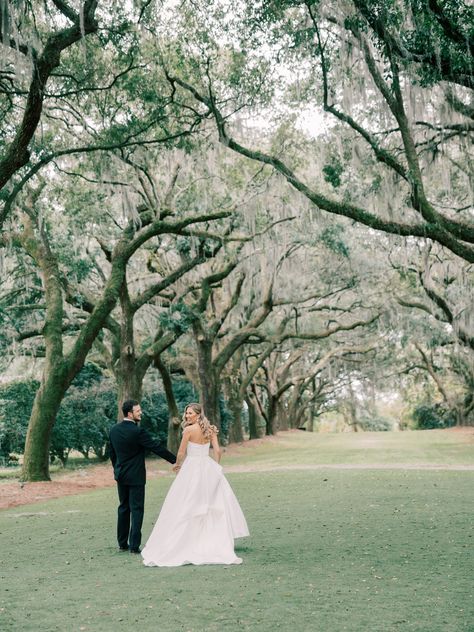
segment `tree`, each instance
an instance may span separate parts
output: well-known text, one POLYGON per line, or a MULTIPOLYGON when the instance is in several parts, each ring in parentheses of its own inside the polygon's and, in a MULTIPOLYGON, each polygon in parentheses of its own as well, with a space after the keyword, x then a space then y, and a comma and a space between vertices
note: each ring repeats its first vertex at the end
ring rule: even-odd
POLYGON ((420 322, 426 321, 423 336, 414 339, 413 345, 418 361, 413 363, 417 369, 425 371, 434 384, 450 414, 460 424, 468 423, 472 415, 472 391, 473 375, 472 364, 474 344, 472 325, 472 298, 469 290, 472 285, 472 275, 471 266, 453 257, 449 257, 438 248, 429 246, 420 252, 412 251, 410 260, 402 263, 392 258, 392 264, 399 274, 402 281, 397 297, 398 303, 412 312, 412 328, 423 329, 420 322))
POLYGON ((36 380, 31 380, 27 381, 16 381, 0 386, 0 403, 2 412, 0 418, 0 456, 4 457, 8 457, 10 453, 21 453, 23 452, 27 429, 33 401, 39 384, 36 380))
POLYGON ((120 182, 109 176, 108 153, 114 154, 133 164, 134 152, 141 147, 171 146, 174 142, 184 147, 188 138, 200 124, 200 116, 175 104, 170 86, 157 71, 159 44, 150 29, 150 5, 121 7, 105 5, 98 13, 100 22, 95 20, 96 2, 86 1, 77 12, 66 3, 54 0, 41 4, 29 4, 25 15, 11 3, 6 3, 3 43, 8 42, 6 70, 0 75, 0 92, 6 124, 0 142, 5 148, 1 155, 4 171, 1 182, 0 227, 10 218, 18 197, 26 185, 46 172, 50 176, 55 170, 68 172, 87 181, 106 183, 111 186, 128 187, 128 183, 120 182), (78 166, 79 155, 89 165, 97 155, 101 165, 98 173, 93 174, 78 166), (23 65, 30 62, 33 70, 31 84, 24 85, 23 65), (66 20, 75 24, 70 28, 63 28, 66 20), (41 134, 34 133, 41 119, 41 134), (80 38, 82 47, 71 46, 80 38), (23 111, 25 116, 19 118, 18 113, 23 111))
POLYGON ((412 17, 412 24, 408 20, 408 13, 401 4, 386 2, 375 2, 371 0, 354 0, 354 6, 368 24, 383 46, 389 48, 401 64, 414 67, 422 82, 429 84, 444 81, 474 89, 474 75, 471 61, 474 56, 474 9, 466 3, 453 0, 412 0, 406 5, 412 17))
MULTIPOLYGON (((119 316, 110 315, 105 324, 110 342, 109 346, 104 336, 96 339, 95 343, 108 367, 115 376, 118 389, 118 413, 120 418, 122 402, 126 399, 141 399, 143 380, 148 369, 153 363, 159 364, 161 354, 174 343, 185 330, 185 325, 173 318, 173 314, 179 314, 180 298, 173 302, 170 290, 174 283, 195 267, 205 262, 211 255, 205 255, 202 249, 198 249, 197 254, 190 260, 180 265, 179 257, 174 270, 169 260, 166 273, 163 267, 157 280, 157 274, 151 275, 154 280, 135 279, 135 283, 140 289, 129 288, 127 276, 125 276, 119 295, 119 316), (158 322, 151 331, 138 337, 135 324, 138 311, 154 303, 159 304, 167 311, 159 313, 158 322)), ((92 314, 96 303, 77 292, 70 290, 70 300, 81 309, 92 314)), ((153 311, 150 316, 155 320, 153 311)))
MULTIPOLYGON (((290 135, 283 152, 272 151, 269 141, 260 139, 261 149, 238 139, 239 127, 233 124, 233 116, 247 101, 252 103, 263 79, 258 75, 253 86, 243 81, 241 87, 235 79, 236 67, 231 67, 232 77, 215 61, 219 45, 213 41, 197 62, 184 78, 170 73, 169 82, 201 104, 202 112, 214 118, 220 140, 226 147, 250 159, 271 167, 316 207, 331 214, 347 217, 378 231, 436 241, 469 262, 474 262, 474 228, 464 201, 471 187, 466 166, 466 140, 473 129, 468 107, 446 108, 448 98, 437 84, 427 88, 415 84, 410 65, 401 66, 398 51, 386 40, 382 42, 380 29, 381 19, 366 19, 363 8, 369 13, 373 3, 361 1, 333 8, 327 3, 297 2, 281 3, 265 2, 256 8, 248 6, 251 28, 246 30, 244 21, 240 21, 241 70, 242 76, 255 61, 257 46, 270 48, 273 64, 287 64, 287 72, 297 64, 306 74, 298 80, 306 85, 292 105, 313 107, 315 94, 321 97, 321 108, 350 132, 353 151, 357 156, 356 171, 343 163, 345 158, 334 153, 332 164, 318 165, 321 176, 308 175, 299 165, 302 150, 290 135), (463 184, 454 195, 434 185, 438 172, 443 170, 463 184), (378 185, 369 188, 364 182, 361 161, 377 174, 378 185), (351 185, 339 188, 338 181, 345 171, 351 185), (362 108, 368 94, 372 102, 367 115, 362 108), (322 93, 313 82, 313 76, 322 79, 322 93), (281 50, 281 37, 289 41, 288 51, 281 50), (419 112, 414 103, 430 103, 419 112), (334 165, 343 171, 334 179, 334 165), (352 104, 344 97, 350 92, 352 104), (354 177, 361 187, 354 187, 354 177)), ((443 20, 444 13, 452 15, 451 32, 457 24, 457 47, 462 46, 462 39, 467 42, 467 55, 471 54, 470 33, 463 33, 462 16, 471 12, 464 4, 455 15, 454 3, 446 3, 445 11, 430 18, 450 30, 443 20)), ((394 29, 409 22, 409 16, 398 2, 395 10, 386 12, 394 29)), ((318 152, 320 142, 306 143, 306 151, 318 152)), ((280 91, 283 100, 289 103, 294 87, 290 85, 287 93, 280 91)), ((468 94, 463 92, 456 99, 468 104, 468 94)), ((473 66, 470 56, 463 68, 473 66)), ((393 3, 380 3, 385 8, 393 3)))
POLYGON ((4 98, 3 115, 14 114, 15 106, 14 101, 21 95, 24 105, 24 111, 21 121, 17 122, 12 136, 0 157, 0 190, 14 174, 27 164, 30 158, 29 145, 40 122, 47 84, 52 74, 60 65, 62 52, 69 48, 89 34, 97 32, 99 25, 95 16, 98 4, 97 0, 84 0, 78 12, 64 2, 58 0, 46 5, 41 20, 50 21, 50 31, 41 32, 46 24, 42 23, 38 32, 37 13, 41 13, 39 6, 34 9, 30 4, 25 13, 15 7, 14 3, 1 2, 2 20, 0 26, 0 45, 10 49, 9 57, 14 59, 13 65, 20 64, 19 57, 31 65, 31 76, 28 89, 24 91, 15 86, 15 74, 10 68, 0 73, 0 88, 4 98), (66 19, 71 25, 64 28, 58 26, 66 19), (36 41, 44 41, 42 50, 38 50, 36 41), (24 97, 27 93, 26 103, 24 97))
POLYGON ((81 368, 90 349, 114 307, 122 289, 128 262, 141 245, 160 234, 179 233, 194 223, 205 222, 224 217, 226 213, 195 216, 172 220, 161 219, 161 214, 144 208, 140 215, 140 228, 133 221, 128 222, 124 229, 118 233, 110 257, 110 271, 104 281, 101 295, 87 319, 80 324, 78 335, 70 341, 70 348, 65 352, 63 335, 64 319, 64 280, 51 238, 51 228, 41 222, 38 210, 38 201, 41 191, 36 191, 38 197, 32 196, 22 215, 23 230, 9 234, 8 239, 13 240, 26 251, 37 266, 44 292, 44 325, 38 331, 43 337, 45 345, 45 356, 43 374, 35 399, 26 440, 23 475, 27 480, 44 480, 49 478, 48 450, 51 433, 59 406, 64 395, 76 374, 81 368))

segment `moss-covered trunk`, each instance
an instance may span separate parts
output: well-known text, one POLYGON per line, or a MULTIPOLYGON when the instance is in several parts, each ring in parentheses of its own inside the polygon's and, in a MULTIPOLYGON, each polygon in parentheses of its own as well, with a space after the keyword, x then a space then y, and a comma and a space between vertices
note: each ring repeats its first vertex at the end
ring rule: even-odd
POLYGON ((229 406, 232 416, 232 420, 229 429, 228 435, 229 443, 240 443, 244 441, 244 438, 242 424, 242 401, 235 394, 231 394, 229 401, 229 406))
POLYGON ((290 413, 289 412, 282 403, 281 401, 278 401, 276 405, 276 409, 277 423, 278 429, 284 431, 288 430, 291 426, 291 421, 289 417, 290 413))
POLYGON ((253 439, 258 438, 257 425, 257 417, 256 410, 254 404, 247 397, 245 401, 246 401, 248 409, 249 436, 249 439, 253 439))
POLYGON ((155 367, 159 370, 162 380, 164 390, 168 407, 168 426, 167 449, 176 454, 178 450, 181 437, 181 420, 177 403, 173 392, 171 376, 166 366, 159 355, 154 358, 155 367))
POLYGON ((63 353, 63 343, 62 332, 64 313, 61 275, 56 255, 52 252, 46 231, 38 229, 29 216, 25 214, 23 218, 24 224, 22 243, 25 249, 35 261, 40 271, 45 295, 46 311, 43 333, 45 345, 45 363, 40 387, 36 394, 29 423, 25 447, 22 475, 23 480, 33 481, 50 480, 49 471, 49 449, 52 431, 61 402, 72 381, 84 364, 87 355, 105 320, 115 304, 124 276, 126 260, 120 255, 107 283, 102 300, 98 303, 76 339, 72 349, 66 357, 63 353))
POLYGON ((221 423, 219 405, 219 381, 212 366, 212 342, 205 340, 197 340, 198 372, 201 403, 204 413, 211 423, 217 426, 220 431, 221 423))
POLYGON ((275 435, 277 431, 277 398, 270 393, 269 392, 266 414, 266 423, 265 434, 268 436, 275 435))
POLYGON ((39 481, 50 480, 49 469, 49 450, 52 431, 60 405, 68 386, 64 380, 64 371, 59 366, 47 373, 48 377, 42 381, 35 398, 30 418, 26 439, 23 464, 22 479, 30 481, 39 481))

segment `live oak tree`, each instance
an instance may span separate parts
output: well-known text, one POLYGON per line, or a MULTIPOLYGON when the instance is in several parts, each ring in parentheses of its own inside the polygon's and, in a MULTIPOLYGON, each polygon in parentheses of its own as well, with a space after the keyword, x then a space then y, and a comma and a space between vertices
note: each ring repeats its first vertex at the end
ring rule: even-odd
MULTIPOLYGON (((463 20, 470 12, 463 2, 456 11, 454 3, 437 3, 431 19, 442 31, 440 37, 456 36, 456 55, 452 60, 452 74, 433 75, 429 85, 420 85, 415 74, 418 65, 429 62, 423 52, 416 58, 417 43, 411 48, 415 67, 400 60, 403 44, 397 48, 388 35, 397 31, 408 35, 410 16, 403 3, 396 3, 390 13, 390 3, 353 2, 333 3, 302 2, 247 4, 248 13, 231 21, 229 29, 239 38, 239 47, 212 40, 196 58, 195 64, 180 75, 169 72, 169 80, 183 95, 187 94, 201 105, 202 112, 213 116, 220 141, 228 148, 250 159, 271 167, 315 206, 329 213, 350 218, 378 231, 436 241, 470 263, 474 261, 474 226, 468 211, 473 188, 469 178, 468 139, 473 131, 469 77, 463 82, 459 80, 472 66, 472 33, 463 20), (255 135, 234 121, 236 113, 260 99, 260 105, 281 121, 287 107, 322 109, 332 120, 350 131, 354 165, 347 165, 337 142, 328 162, 318 159, 319 142, 306 145, 306 156, 312 151, 317 170, 306 171, 301 152, 291 135, 277 143, 283 150, 274 152, 271 138, 255 142, 255 135), (271 84, 272 72, 257 75, 252 83, 247 76, 259 61, 270 66, 279 79, 271 84), (443 170, 447 180, 458 180, 456 191, 435 185, 443 170), (374 18, 380 5, 387 8, 385 13, 392 20, 383 31, 379 28, 383 20, 374 18), (365 165, 378 175, 372 187, 364 186, 365 165), (261 104, 262 83, 273 96, 272 102, 261 104), (218 56, 229 56, 228 73, 218 56), (341 180, 348 183, 339 196, 337 191, 341 180), (284 75, 291 72, 297 75, 296 83, 284 75), (441 79, 452 83, 447 93, 441 79), (466 56, 461 70, 455 64, 466 56)), ((425 39, 424 47, 432 46, 431 55, 436 55, 436 39, 425 39)), ((420 2, 427 17, 431 8, 420 2)), ((292 118, 287 115, 287 127, 292 125, 292 118)))
POLYGON ((4 56, 0 79, 0 103, 5 121, 0 138, 0 227, 10 218, 17 199, 25 185, 44 173, 51 175, 51 165, 74 172, 79 162, 94 154, 100 155, 102 161, 101 180, 118 186, 109 175, 107 155, 110 151, 120 153, 124 159, 129 159, 136 148, 185 143, 202 119, 197 112, 179 107, 173 101, 173 94, 158 68, 159 44, 148 23, 148 5, 122 7, 87 0, 77 11, 65 2, 53 0, 43 3, 29 3, 24 13, 12 3, 2 2, 1 52, 4 56))
MULTIPOLYGON (((194 239, 213 240, 223 246, 218 257, 199 270, 190 274, 176 285, 183 300, 181 311, 189 323, 189 332, 176 351, 178 365, 180 356, 184 356, 207 415, 220 427, 219 399, 222 393, 223 378, 227 375, 226 366, 244 343, 252 337, 271 310, 270 302, 262 304, 261 289, 248 279, 258 274, 253 254, 264 252, 265 246, 261 241, 267 239, 267 244, 272 243, 267 235, 273 234, 278 225, 291 220, 279 197, 277 187, 269 188, 268 177, 264 176, 251 165, 243 165, 242 161, 232 159, 221 149, 204 144, 195 152, 198 157, 193 170, 194 182, 190 191, 186 191, 184 198, 192 200, 200 207, 206 204, 214 206, 234 209, 231 229, 218 234, 214 231, 194 232, 194 239), (282 208, 282 215, 272 221, 268 216, 268 209, 277 202, 282 208), (246 265, 246 272, 242 272, 242 265, 246 265), (203 156, 203 164, 199 160, 199 155, 203 156), (247 282, 243 290, 243 284, 247 275, 247 282), (240 315, 234 319, 235 311, 240 315)), ((193 243, 191 239, 187 246, 181 241, 181 254, 184 262, 189 258, 193 243)), ((181 313, 172 307, 171 319, 181 313)))
POLYGON ((117 224, 108 262, 104 262, 104 275, 102 287, 91 312, 85 320, 75 322, 76 335, 65 334, 65 300, 68 290, 68 281, 64 279, 54 238, 56 233, 53 226, 54 210, 48 219, 39 211, 49 203, 41 198, 41 189, 36 194, 24 199, 20 216, 21 225, 19 229, 4 235, 5 242, 12 241, 24 250, 34 263, 37 270, 37 278, 43 294, 42 316, 37 332, 44 342, 44 359, 41 383, 36 395, 29 425, 24 454, 23 477, 28 480, 44 480, 49 478, 48 450, 50 434, 63 396, 75 376, 83 365, 88 353, 114 308, 124 284, 128 262, 140 247, 160 235, 173 233, 178 234, 191 225, 225 217, 228 213, 202 214, 171 218, 164 212, 162 218, 159 209, 143 208, 139 214, 140 222, 138 226, 134 220, 124 222, 123 228, 117 224), (64 343, 67 335, 67 347, 64 343))
MULTIPOLYGON (((221 245, 218 240, 196 238, 192 255, 183 259, 181 255, 183 244, 190 239, 184 228, 179 239, 171 235, 164 235, 158 240, 143 246, 130 262, 119 294, 117 307, 107 320, 101 336, 96 339, 95 345, 105 364, 115 377, 118 391, 118 413, 120 417, 122 401, 129 398, 141 399, 144 378, 150 366, 159 361, 159 357, 187 328, 179 319, 183 297, 176 287, 177 282, 193 269, 205 263, 219 252, 221 245)), ((125 200, 127 204, 132 204, 134 192, 138 203, 130 212, 139 221, 144 201, 162 217, 185 216, 198 211, 198 206, 194 203, 171 204, 180 168, 179 162, 171 174, 166 174, 166 165, 172 158, 173 151, 165 152, 160 157, 143 148, 137 156, 129 156, 124 160, 119 161, 119 176, 115 176, 129 192, 125 200)), ((68 283, 67 296, 69 303, 78 309, 90 313, 95 309, 97 288, 68 283)), ((104 257, 109 263, 114 243, 103 229, 95 236, 100 248, 90 259, 99 276, 105 281, 102 269, 104 257)), ((94 184, 100 197, 102 184, 98 179, 94 184)), ((221 226, 215 225, 215 230, 226 230, 225 221, 221 226)), ((180 182, 179 188, 182 195, 183 187, 180 182)))
MULTIPOLYGON (((99 41, 88 42, 82 51, 71 52, 63 61, 63 72, 50 77, 47 91, 42 83, 37 121, 43 115, 42 138, 35 137, 31 116, 16 122, 14 98, 20 103, 23 96, 20 73, 6 79, 7 114, 11 116, 3 138, 7 148, 3 165, 11 165, 12 151, 24 151, 15 171, 5 173, 5 192, 2 198, 1 220, 5 228, 2 238, 2 247, 7 250, 13 242, 27 252, 43 276, 35 291, 45 293, 46 300, 35 312, 45 314, 46 324, 37 326, 26 336, 21 331, 20 338, 43 337, 45 344, 38 352, 45 357, 45 384, 38 392, 27 441, 23 476, 30 478, 48 478, 47 445, 57 407, 75 372, 79 369, 120 294, 128 261, 136 249, 153 236, 167 231, 164 224, 157 228, 158 217, 165 220, 169 213, 156 209, 150 193, 154 185, 137 162, 136 153, 141 147, 154 146, 170 147, 190 135, 201 120, 200 114, 175 107, 168 82, 153 81, 155 65, 153 53, 140 51, 141 35, 119 10, 113 19, 122 20, 121 28, 115 29, 114 21, 104 16, 107 26, 102 30, 99 41), (111 276, 102 278, 105 294, 94 305, 86 322, 87 334, 73 342, 74 353, 64 362, 61 333, 65 330, 80 331, 84 320, 66 324, 70 314, 64 310, 64 296, 69 292, 54 246, 50 241, 50 230, 58 214, 57 208, 48 219, 47 204, 39 211, 24 201, 27 186, 46 172, 62 206, 61 174, 101 186, 102 203, 121 201, 124 214, 131 217, 124 244, 137 232, 156 222, 143 241, 138 238, 123 256, 123 244, 117 247, 117 234, 109 252, 111 276), (136 171, 142 180, 141 189, 119 180, 114 164, 118 158, 136 171), (79 153, 91 157, 81 164, 76 160, 79 153), (110 64, 118 69, 116 76, 110 77, 110 64), (18 138, 25 150, 18 150, 18 138), (102 160, 108 152, 111 160, 102 160), (139 55, 142 63, 134 63, 139 55)), ((78 215, 72 239, 80 248, 79 229, 96 233, 102 222, 97 198, 84 188, 70 206, 70 210, 78 215)), ((37 37, 35 19, 42 36, 51 23, 50 7, 44 6, 21 22, 37 37)), ((75 16, 66 3, 54 2, 76 26, 65 31, 70 35, 83 30, 82 16, 75 16)), ((13 40, 9 41, 12 64, 4 74, 11 75, 19 59, 13 40)), ((168 224, 179 231, 194 221, 189 215, 180 222, 168 224)), ((225 217, 227 212, 194 215, 194 219, 225 217)), ((95 9, 95 3, 86 3, 86 22, 95 9)), ((44 54, 48 53, 50 40, 56 45, 59 40, 53 36, 45 42, 44 54)), ((38 91, 37 76, 34 71, 31 87, 32 92, 38 91)), ((2 33, 14 25, 7 20, 2 25, 2 33)), ((133 17, 140 22, 143 16, 141 12, 133 17)), ((35 183, 36 190, 40 191, 43 185, 35 183)))
MULTIPOLYGON (((277 410, 279 400, 286 391, 303 381, 308 384, 313 373, 312 368, 328 350, 322 351, 321 343, 340 332, 351 332, 374 322, 378 315, 377 302, 371 301, 367 290, 365 301, 357 299, 357 290, 354 284, 354 272, 346 255, 330 250, 342 248, 342 243, 329 240, 330 246, 318 251, 313 244, 305 244, 305 236, 297 233, 302 227, 291 230, 291 223, 284 232, 276 230, 270 235, 260 238, 265 254, 265 267, 260 273, 255 257, 244 258, 239 270, 249 277, 228 289, 226 303, 218 294, 211 312, 218 316, 222 305, 233 305, 233 309, 228 313, 224 332, 214 341, 215 350, 212 354, 232 415, 229 436, 230 440, 242 440, 241 415, 244 399, 259 404, 259 398, 254 385, 271 358, 277 359, 277 373, 294 352, 296 358, 306 357, 309 363, 301 366, 298 379, 279 380, 267 375, 261 381, 266 392, 265 401, 270 410, 267 414, 260 405, 260 413, 266 420, 266 434, 276 433, 278 416, 281 421, 280 428, 284 428, 283 416, 277 410), (261 278, 274 279, 267 287, 261 278), (273 382, 275 392, 269 393, 273 382), (291 233, 290 244, 286 241, 291 233)), ((205 327, 198 330, 202 341, 208 343, 214 320, 207 315, 205 327)), ((349 343, 344 349, 340 348, 330 351, 322 365, 333 356, 348 354, 357 346, 349 343)), ((251 435, 255 436, 257 428, 251 427, 251 435)))
POLYGON ((192 374, 210 418, 219 423, 218 399, 224 393, 233 416, 228 438, 241 441, 243 401, 249 408, 251 438, 257 435, 256 414, 264 415, 267 433, 308 421, 326 407, 348 403, 355 383, 382 391, 385 385, 421 395, 415 379, 427 376, 464 423, 473 417, 472 324, 470 320, 474 232, 472 216, 472 6, 452 0, 376 0, 203 3, 116 5, 86 1, 77 10, 59 0, 28 4, 20 16, 16 3, 1 2, 0 133, 0 220, 3 269, 0 302, 2 364, 18 353, 35 355, 45 366, 28 436, 24 475, 28 478, 48 478, 47 442, 62 395, 90 352, 101 350, 117 377, 119 397, 139 396, 145 371, 152 363, 161 373, 170 404, 170 433, 176 443, 178 433, 169 368, 191 354, 192 374), (307 112, 319 120, 319 128, 306 129, 299 114, 307 112), (388 266, 385 254, 396 252, 398 276, 388 266), (427 256, 411 256, 428 242, 427 256), (390 315, 369 324, 387 306, 390 315), (319 256, 313 270, 303 262, 319 256), (315 304, 326 295, 326 311, 315 304))
MULTIPOLYGON (((468 149, 472 129, 472 50, 471 9, 464 3, 410 3, 410 14, 402 3, 349 2, 340 4, 303 2, 274 3, 247 4, 227 22, 225 36, 212 39, 212 20, 205 39, 192 49, 193 65, 184 66, 180 75, 168 72, 170 83, 202 105, 201 112, 214 117, 220 142, 234 152, 273 168, 320 210, 353 219, 373 229, 424 241, 429 238, 469 262, 473 262, 473 225, 470 213, 472 197, 471 165, 468 149), (322 120, 333 125, 314 141, 306 140, 293 126, 298 117, 287 112, 318 106, 326 113, 322 120), (281 127, 276 133, 268 126, 257 134, 251 117, 263 113, 281 127), (240 46, 235 46, 231 34, 237 38, 240 46)), ((203 25, 200 3, 193 3, 195 25, 203 25)))
POLYGON ((473 283, 471 266, 453 257, 449 257, 438 248, 427 247, 420 251, 413 250, 410 260, 403 263, 394 257, 391 263, 399 273, 401 281, 397 295, 397 302, 409 311, 407 317, 411 322, 413 353, 405 360, 412 370, 424 371, 435 386, 443 401, 461 425, 473 422, 473 411, 472 392, 474 355, 473 350, 474 341, 472 293, 470 289, 473 283))
MULTIPOLYGON (((159 358, 164 351, 172 345, 185 330, 182 322, 178 322, 169 315, 178 312, 175 307, 180 305, 182 300, 173 289, 173 284, 195 267, 206 262, 210 257, 201 250, 189 261, 183 264, 176 256, 174 267, 168 258, 167 268, 162 268, 161 274, 136 275, 131 283, 130 278, 137 268, 131 267, 126 276, 119 294, 117 310, 107 318, 102 336, 95 341, 95 347, 99 352, 105 365, 114 375, 117 385, 118 414, 121 415, 121 405, 125 399, 141 399, 145 375, 150 366, 160 362, 159 358)), ((92 312, 96 302, 71 288, 68 294, 72 303, 82 310, 92 312)), ((146 262, 142 256, 142 266, 146 262)), ((111 256, 108 249, 107 257, 111 256)))
POLYGON ((0 73, 0 86, 2 118, 6 125, 2 132, 2 142, 4 146, 0 155, 0 190, 11 178, 30 161, 30 144, 40 122, 48 83, 53 74, 60 78, 61 74, 57 69, 60 65, 62 53, 92 33, 96 33, 99 27, 96 16, 98 1, 94 0, 85 0, 80 6, 79 10, 73 9, 68 3, 58 0, 40 5, 29 4, 23 9, 13 3, 1 0, 0 44, 2 48, 3 67, 0 73), (23 68, 27 77, 26 83, 20 79, 23 68), (18 105, 24 112, 18 116, 18 105))

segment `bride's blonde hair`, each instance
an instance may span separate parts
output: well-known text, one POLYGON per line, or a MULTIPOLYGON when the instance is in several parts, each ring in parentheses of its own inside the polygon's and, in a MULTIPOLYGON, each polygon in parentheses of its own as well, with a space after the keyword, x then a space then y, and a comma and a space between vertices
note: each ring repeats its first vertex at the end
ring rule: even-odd
POLYGON ((200 427, 204 437, 208 440, 210 440, 213 434, 218 434, 218 429, 215 425, 211 424, 209 420, 205 417, 202 411, 202 406, 198 403, 190 403, 185 407, 182 420, 182 428, 184 429, 188 424, 186 420, 186 411, 190 408, 196 413, 198 414, 198 423, 200 427))

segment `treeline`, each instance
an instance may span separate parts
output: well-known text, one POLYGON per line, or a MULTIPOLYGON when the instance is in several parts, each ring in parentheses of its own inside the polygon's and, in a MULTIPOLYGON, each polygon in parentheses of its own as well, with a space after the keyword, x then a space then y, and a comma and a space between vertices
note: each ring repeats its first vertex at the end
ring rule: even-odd
MULTIPOLYGON (((352 429, 386 425, 387 411, 396 399, 401 427, 416 409, 419 424, 474 424, 474 384, 472 168, 473 10, 466 2, 418 3, 414 11, 404 2, 237 2, 132 3, 118 8, 108 0, 83 0, 78 10, 65 2, 3 3, 0 30, 0 365, 7 390, 27 372, 37 383, 19 385, 17 405, 29 409, 22 475, 26 480, 48 480, 52 446, 61 434, 74 435, 74 449, 92 450, 92 438, 82 439, 79 419, 89 419, 89 398, 77 395, 84 366, 97 365, 102 377, 89 385, 98 407, 90 419, 117 418, 122 399, 152 397, 146 385, 153 371, 166 402, 168 445, 176 450, 181 410, 176 377, 192 385, 207 414, 230 442, 301 426, 313 431, 326 414, 338 413, 352 429)), ((69 444, 54 450, 64 460, 69 444)))
MULTIPOLYGON (((113 381, 107 378, 94 363, 86 363, 73 382, 61 404, 52 433, 49 450, 51 464, 57 459, 65 468, 71 451, 80 452, 85 459, 93 457, 103 460, 108 460, 108 435, 110 428, 117 420, 117 388, 113 381)), ((16 381, 0 386, 0 457, 4 464, 16 465, 18 456, 23 454, 28 426, 34 399, 40 383, 36 379, 16 381)), ((166 397, 162 390, 153 390, 143 396, 142 403, 143 408, 142 425, 159 440, 166 442, 168 431, 168 411, 166 397)), ((176 380, 173 389, 180 409, 198 397, 192 385, 185 380, 176 380)))
MULTIPOLYGON (((108 459, 108 434, 117 417, 117 390, 113 380, 108 379, 96 365, 87 362, 76 377, 61 404, 51 436, 49 451, 51 464, 58 460, 65 468, 71 451, 79 452, 85 459, 96 458, 103 461, 108 459)), ((0 464, 16 466, 23 453, 30 416, 39 382, 33 379, 21 381, 16 381, 0 386, 0 464)), ((143 415, 141 425, 160 441, 167 441, 169 418, 168 404, 162 386, 158 385, 156 389, 147 389, 142 398, 143 415)), ((456 422, 456 412, 448 409, 440 403, 418 405, 412 411, 410 424, 398 429, 440 429, 454 426, 456 422)), ((199 399, 199 395, 191 383, 184 379, 175 379, 172 386, 178 408, 181 412, 189 402, 199 399)), ((371 431, 389 431, 395 428, 394 420, 383 416, 369 416, 365 414, 360 417, 354 430, 371 431)), ((227 443, 229 439, 229 430, 234 420, 223 398, 220 397, 221 441, 227 443)), ((239 412, 242 437, 249 435, 249 418, 247 409, 239 412)), ((255 437, 264 436, 265 430, 264 418, 260 418, 255 437)), ((310 429, 304 426, 300 430, 310 429)))

